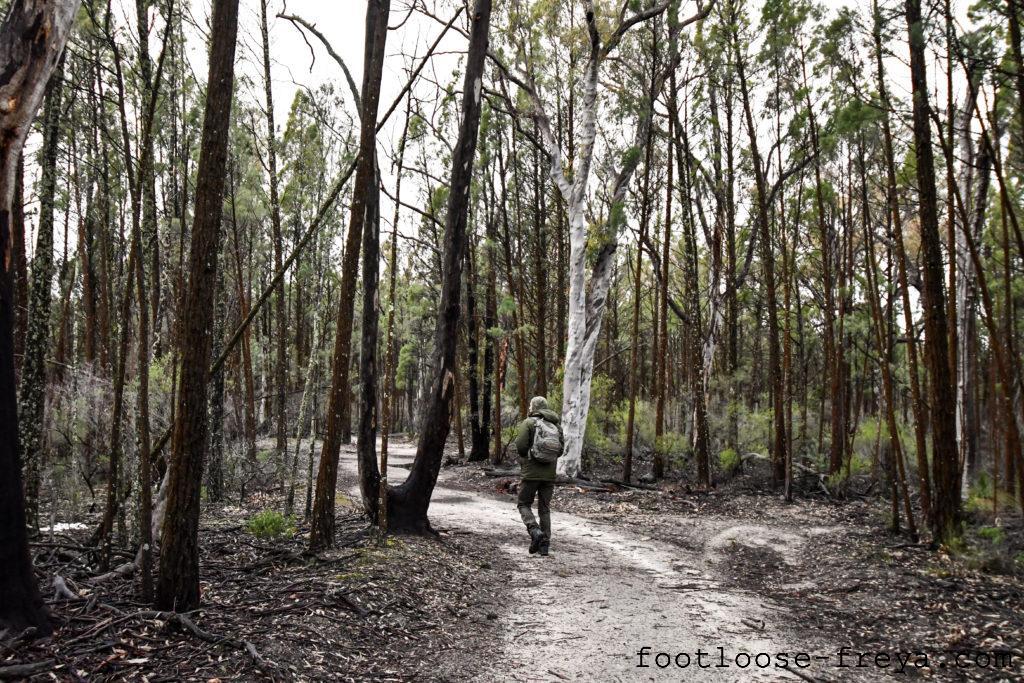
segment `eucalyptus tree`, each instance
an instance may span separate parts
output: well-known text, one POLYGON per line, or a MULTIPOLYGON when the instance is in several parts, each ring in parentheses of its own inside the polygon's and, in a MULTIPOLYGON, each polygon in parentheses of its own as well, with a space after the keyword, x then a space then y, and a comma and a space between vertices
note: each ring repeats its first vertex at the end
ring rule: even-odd
MULTIPOLYGON (((365 17, 364 69, 360 99, 360 141, 349 229, 346 239, 335 338, 332 377, 327 414, 326 432, 318 470, 310 538, 312 549, 333 545, 335 496, 339 450, 349 431, 350 393, 349 372, 356 275, 366 222, 377 220, 376 206, 371 206, 372 213, 367 210, 367 203, 374 201, 377 194, 376 161, 376 143, 377 121, 390 6, 390 0, 369 0, 365 17)), ((375 499, 377 485, 375 481, 362 487, 364 500, 375 499)), ((359 463, 361 473, 368 465, 361 456, 359 463)), ((368 459, 375 469, 374 456, 368 459)))
POLYGON ((75 0, 13 0, 0 29, 0 98, 6 104, 0 110, 0 564, 5 568, 0 574, 0 627, 17 630, 33 626, 41 635, 51 631, 47 613, 38 591, 28 547, 16 400, 13 347, 14 298, 12 288, 12 210, 17 172, 24 143, 47 86, 61 56, 79 3, 75 0))
MULTIPOLYGON (((463 85, 458 139, 453 149, 444 236, 441 294, 434 334, 434 366, 415 456, 407 481, 389 491, 387 504, 388 528, 397 531, 424 532, 430 529, 427 513, 432 493, 440 470, 445 442, 449 434, 453 411, 456 355, 461 309, 462 270, 467 246, 467 225, 470 195, 482 106, 484 69, 490 34, 491 0, 475 0, 470 15, 470 34, 463 85)), ((361 472, 364 483, 368 476, 361 472)))
POLYGON ((204 455, 207 448, 207 396, 210 374, 211 334, 218 265, 218 257, 231 111, 234 92, 234 62, 238 21, 238 0, 214 0, 212 12, 206 106, 196 184, 196 217, 193 225, 189 264, 189 280, 182 302, 181 323, 181 380, 172 434, 166 509, 161 539, 161 551, 155 601, 158 610, 187 610, 195 608, 200 602, 198 537, 200 492, 204 455))
POLYGON ((930 521, 934 540, 939 543, 949 542, 959 533, 960 513, 959 460, 957 451, 955 401, 951 371, 947 314, 943 284, 943 261, 938 221, 938 206, 931 132, 931 112, 927 76, 928 65, 925 50, 926 33, 920 0, 906 0, 905 11, 910 59, 914 147, 918 191, 922 255, 923 300, 925 336, 925 362, 928 373, 929 421, 932 432, 932 473, 934 489, 930 521))
MULTIPOLYGON (((563 372, 562 402, 562 424, 566 445, 557 467, 561 474, 574 476, 580 472, 583 439, 590 403, 595 353, 607 302, 619 236, 625 225, 624 198, 632 177, 639 164, 653 114, 653 100, 641 105, 631 145, 622 155, 607 192, 611 209, 606 219, 595 226, 591 235, 588 205, 601 104, 598 91, 601 68, 614 53, 630 29, 669 11, 678 17, 680 0, 658 2, 629 14, 625 4, 609 30, 602 37, 603 18, 598 18, 593 0, 583 2, 587 42, 587 54, 581 77, 582 100, 578 124, 571 144, 576 156, 570 160, 571 173, 565 168, 563 150, 545 103, 534 69, 520 45, 517 54, 518 63, 508 67, 497 55, 493 56, 505 76, 516 85, 528 100, 529 114, 537 124, 539 141, 548 157, 548 174, 565 204, 568 219, 570 248, 567 344, 563 372), (588 260, 588 242, 592 239, 598 244, 596 256, 588 260), (589 278, 587 272, 588 261, 592 263, 589 278)), ((677 66, 679 57, 678 53, 668 57, 667 64, 657 76, 653 92, 660 93, 668 76, 677 66)), ((669 23, 676 31, 706 15, 710 9, 698 4, 698 13, 682 22, 676 19, 669 23)))

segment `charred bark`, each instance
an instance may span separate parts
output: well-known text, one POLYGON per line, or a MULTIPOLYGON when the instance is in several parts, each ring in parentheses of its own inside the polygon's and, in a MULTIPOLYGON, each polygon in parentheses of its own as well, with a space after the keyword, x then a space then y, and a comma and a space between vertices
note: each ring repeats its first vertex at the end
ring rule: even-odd
POLYGON ((181 329, 181 377, 171 441, 172 448, 155 604, 159 610, 190 610, 198 606, 200 599, 198 541, 200 489, 204 457, 207 446, 207 396, 210 369, 211 341, 217 275, 219 238, 226 171, 228 139, 234 81, 234 61, 237 30, 238 0, 214 0, 212 13, 207 96, 196 184, 195 212, 189 261, 190 277, 182 302, 181 329))

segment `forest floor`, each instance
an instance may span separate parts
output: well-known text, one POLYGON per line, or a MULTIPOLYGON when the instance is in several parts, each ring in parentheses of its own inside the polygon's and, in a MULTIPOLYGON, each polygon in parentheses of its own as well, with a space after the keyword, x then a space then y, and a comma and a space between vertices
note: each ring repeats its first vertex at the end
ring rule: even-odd
MULTIPOLYGON (((516 477, 499 477, 475 464, 444 467, 430 508, 437 539, 397 537, 380 546, 358 514, 354 449, 344 448, 339 482, 337 548, 313 557, 304 552, 306 528, 287 538, 259 540, 246 533, 246 521, 261 509, 279 509, 280 500, 256 493, 243 504, 205 505, 201 535, 204 608, 181 619, 153 612, 138 600, 131 576, 97 583, 97 558, 81 547, 88 530, 68 530, 39 539, 33 548, 41 584, 56 620, 54 637, 0 647, 0 678, 14 678, 11 666, 29 665, 35 680, 223 680, 515 680, 519 681, 762 680, 868 681, 890 676, 945 680, 1024 680, 1024 583, 1019 575, 987 573, 965 561, 886 534, 882 502, 869 499, 835 501, 812 495, 786 505, 748 473, 707 494, 694 494, 678 483, 653 490, 559 486, 555 494, 551 557, 531 556, 515 506, 516 477), (996 666, 996 653, 1013 652, 1011 666, 996 666), (53 589, 55 575, 66 581, 68 592, 53 589)), ((400 480, 414 446, 399 441, 392 448, 392 481, 400 480)))

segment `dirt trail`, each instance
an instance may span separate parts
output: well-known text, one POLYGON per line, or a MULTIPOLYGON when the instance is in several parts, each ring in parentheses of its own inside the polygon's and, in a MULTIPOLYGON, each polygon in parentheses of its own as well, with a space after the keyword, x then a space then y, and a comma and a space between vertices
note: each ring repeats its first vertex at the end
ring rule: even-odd
MULTIPOLYGON (((798 641, 779 625, 786 610, 756 596, 722 587, 714 579, 714 561, 725 543, 734 543, 749 536, 752 529, 706 530, 709 541, 701 552, 667 545, 617 529, 612 523, 557 512, 557 490, 554 507, 551 555, 545 559, 527 554, 527 537, 512 500, 445 488, 446 475, 443 471, 430 508, 431 523, 438 529, 472 531, 494 545, 495 552, 505 554, 514 568, 506 602, 497 607, 502 646, 499 653, 480 653, 490 660, 488 680, 546 681, 569 680, 627 681, 650 680, 705 680, 722 681, 819 679, 815 662, 798 676, 782 668, 738 667, 736 653, 816 652, 812 645, 798 641), (656 667, 656 653, 688 653, 692 660, 688 668, 656 667), (648 668, 637 668, 639 649, 649 645, 648 668), (696 650, 711 653, 701 661, 710 668, 697 667, 696 650), (719 666, 719 647, 724 648, 725 667, 719 666)), ((395 466, 411 462, 414 447, 397 443, 389 456, 395 466)), ((352 474, 355 470, 354 455, 346 449, 342 454, 342 466, 352 474)), ((396 467, 389 478, 399 481, 406 470, 396 467)))

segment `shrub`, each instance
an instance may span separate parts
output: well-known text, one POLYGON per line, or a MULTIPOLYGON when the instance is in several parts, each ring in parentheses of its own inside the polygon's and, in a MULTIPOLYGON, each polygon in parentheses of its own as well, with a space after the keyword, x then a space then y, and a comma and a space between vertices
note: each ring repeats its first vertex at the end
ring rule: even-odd
POLYGON ((274 539, 282 537, 289 537, 295 534, 296 530, 293 517, 285 516, 278 512, 269 510, 265 510, 250 518, 246 524, 247 531, 255 537, 263 539, 274 539))
POLYGON ((729 448, 720 452, 718 457, 719 461, 719 465, 722 472, 728 475, 732 475, 739 471, 742 461, 741 456, 733 449, 729 448))
POLYGON ((655 444, 655 451, 660 454, 669 457, 684 454, 689 450, 689 441, 685 434, 669 431, 656 439, 655 444))
MULTIPOLYGON (((655 415, 653 405, 648 401, 638 399, 635 404, 634 419, 634 451, 647 447, 653 448, 655 444, 655 415)), ((624 449, 626 444, 629 407, 629 399, 623 399, 611 416, 611 420, 618 444, 624 449)))
POLYGON ((991 526, 987 526, 977 529, 978 536, 986 540, 993 545, 1001 545, 1005 538, 1004 530, 1001 527, 991 526))

